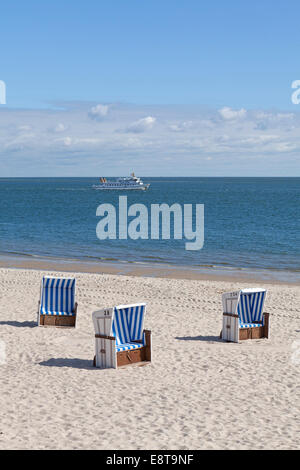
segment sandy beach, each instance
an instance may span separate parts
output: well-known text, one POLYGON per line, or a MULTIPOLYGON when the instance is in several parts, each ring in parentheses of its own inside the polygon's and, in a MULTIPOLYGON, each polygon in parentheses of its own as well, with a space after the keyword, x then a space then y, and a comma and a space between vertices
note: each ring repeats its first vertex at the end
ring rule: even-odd
POLYGON ((77 280, 78 321, 76 329, 38 328, 35 324, 41 277, 45 274, 58 276, 58 272, 0 268, 0 344, 2 352, 0 366, 0 449, 252 449, 299 449, 300 288, 294 285, 269 284, 265 310, 271 313, 271 338, 244 342, 237 344, 223 342, 219 338, 222 320, 221 293, 239 288, 264 285, 260 283, 204 280, 168 279, 105 274, 74 273, 77 280), (132 366, 115 370, 102 370, 91 367, 94 350, 94 333, 91 316, 94 309, 139 301, 147 302, 146 327, 153 331, 153 363, 142 367, 132 366))

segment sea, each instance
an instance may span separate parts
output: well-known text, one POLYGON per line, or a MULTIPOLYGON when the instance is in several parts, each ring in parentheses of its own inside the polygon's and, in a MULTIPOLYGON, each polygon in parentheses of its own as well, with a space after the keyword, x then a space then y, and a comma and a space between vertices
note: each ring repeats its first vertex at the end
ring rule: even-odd
POLYGON ((300 280, 300 178, 210 177, 142 177, 143 181, 150 184, 149 191, 96 191, 93 186, 98 183, 98 178, 0 178, 0 256, 55 258, 62 260, 74 260, 97 263, 130 263, 187 267, 199 271, 208 269, 229 272, 233 270, 271 272, 273 278, 283 279, 287 273, 294 280, 300 280), (191 251, 185 249, 186 240, 177 240, 171 239, 114 239, 98 240, 96 228, 100 218, 96 214, 99 204, 110 204, 114 206, 118 215, 119 196, 126 196, 128 205, 143 204, 148 208, 150 221, 151 204, 192 204, 194 217, 196 204, 204 204, 204 243, 202 249, 191 251))

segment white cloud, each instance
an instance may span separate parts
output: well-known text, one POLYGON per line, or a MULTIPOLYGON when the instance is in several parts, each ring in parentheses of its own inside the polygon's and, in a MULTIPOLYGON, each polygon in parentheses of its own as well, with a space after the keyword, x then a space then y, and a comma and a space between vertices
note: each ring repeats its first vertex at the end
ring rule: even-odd
POLYGON ((29 131, 31 130, 31 126, 27 125, 22 125, 18 127, 19 131, 24 132, 29 131))
POLYGON ((107 115, 109 111, 109 106, 107 105, 99 104, 91 108, 88 114, 90 118, 95 120, 98 121, 102 121, 107 115))
POLYGON ((266 120, 276 122, 284 120, 291 120, 295 118, 295 114, 293 113, 280 113, 274 112, 276 113, 270 113, 263 111, 259 111, 255 113, 255 118, 259 120, 266 120))
POLYGON ((62 140, 64 144, 64 145, 68 147, 72 145, 72 138, 67 136, 68 137, 66 137, 62 140))
POLYGON ((185 121, 183 122, 178 123, 174 124, 171 124, 169 127, 170 130, 174 132, 183 132, 187 130, 192 128, 193 124, 193 122, 191 121, 185 121))
POLYGON ((247 111, 243 108, 242 108, 239 110, 235 110, 229 107, 224 107, 218 111, 221 117, 225 120, 235 120, 245 118, 247 114, 247 111))
POLYGON ((262 111, 255 112, 253 117, 255 122, 255 128, 259 130, 265 130, 275 128, 283 128, 287 126, 291 129, 295 117, 295 113, 283 113, 273 112, 273 113, 262 111))
POLYGON ((142 133, 149 130, 153 128, 154 123, 156 122, 156 118, 149 116, 144 118, 143 118, 136 121, 131 124, 126 128, 125 132, 140 133, 142 133))
POLYGON ((53 130, 55 133, 59 133, 63 132, 68 128, 62 123, 58 123, 53 129, 53 130))

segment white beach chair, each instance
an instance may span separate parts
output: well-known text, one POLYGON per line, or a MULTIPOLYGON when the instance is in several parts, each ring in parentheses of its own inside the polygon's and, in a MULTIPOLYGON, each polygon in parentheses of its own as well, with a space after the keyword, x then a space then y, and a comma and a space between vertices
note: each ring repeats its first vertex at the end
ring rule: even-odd
POLYGON ((268 338, 270 337, 269 326, 269 314, 263 312, 263 309, 266 296, 266 290, 258 288, 250 288, 234 292, 226 293, 222 294, 223 314, 223 328, 221 334, 221 338, 226 341, 237 342, 248 339, 268 338))
POLYGON ((115 368, 126 365, 146 361, 151 362, 151 331, 143 329, 145 313, 146 313, 146 304, 140 303, 132 305, 122 305, 111 308, 101 310, 93 312, 93 320, 95 331, 95 349, 94 366, 101 368, 115 368))
POLYGON ((76 280, 73 278, 65 278, 43 277, 41 285, 41 294, 38 309, 38 326, 45 326, 68 327, 76 327, 77 305, 75 301, 75 288, 76 280))

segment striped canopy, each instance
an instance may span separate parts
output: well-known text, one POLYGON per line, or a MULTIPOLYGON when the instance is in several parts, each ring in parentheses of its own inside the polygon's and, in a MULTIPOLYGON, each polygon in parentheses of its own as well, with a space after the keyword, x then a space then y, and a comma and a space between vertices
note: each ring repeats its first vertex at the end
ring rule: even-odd
POLYGON ((44 277, 42 281, 41 294, 41 300, 40 313, 44 315, 67 315, 71 316, 74 315, 75 303, 75 279, 60 278, 48 277, 44 277))
POLYGON ((135 341, 143 341, 143 327, 146 305, 147 304, 137 304, 135 305, 121 306, 115 307, 112 325, 112 333, 116 340, 116 345, 117 351, 139 348, 143 346, 143 343, 132 343, 135 341))
POLYGON ((266 294, 266 290, 262 289, 245 289, 240 292, 239 300, 237 307, 237 314, 239 315, 240 325, 241 327, 258 326, 262 325, 258 322, 263 322, 263 308, 266 294))

